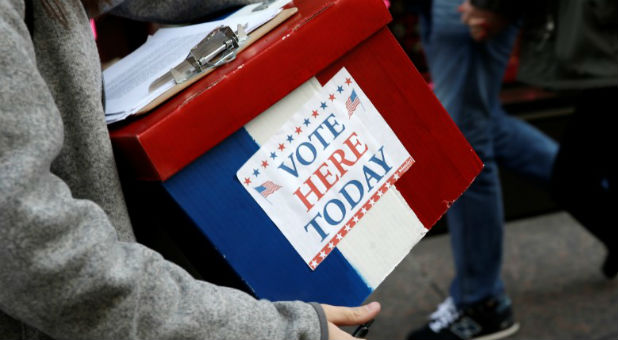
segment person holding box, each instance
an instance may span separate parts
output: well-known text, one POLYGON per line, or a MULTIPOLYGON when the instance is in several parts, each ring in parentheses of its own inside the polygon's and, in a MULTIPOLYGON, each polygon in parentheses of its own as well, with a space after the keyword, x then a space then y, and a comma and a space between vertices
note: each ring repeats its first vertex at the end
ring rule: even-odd
POLYGON ((210 12, 247 1, 193 1, 187 0, 153 1, 39 0, 8 0, 0 2, 0 272, 0 339, 64 338, 109 339, 145 338, 150 339, 181 338, 210 339, 339 339, 353 338, 337 326, 361 324, 374 318, 381 308, 378 302, 355 308, 305 303, 299 301, 281 302, 259 301, 240 291, 195 280, 185 271, 135 240, 119 182, 103 112, 101 74, 98 53, 90 30, 89 17, 107 12, 136 19, 175 22, 194 20, 210 12))

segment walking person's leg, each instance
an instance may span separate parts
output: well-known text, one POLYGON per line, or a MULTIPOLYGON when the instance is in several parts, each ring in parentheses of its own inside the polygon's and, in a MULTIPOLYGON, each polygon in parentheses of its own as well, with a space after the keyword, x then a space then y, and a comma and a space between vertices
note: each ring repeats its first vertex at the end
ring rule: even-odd
POLYGON ((501 81, 510 53, 517 29, 512 26, 486 43, 475 43, 470 37, 468 29, 460 20, 457 11, 460 0, 434 0, 430 17, 423 21, 431 24, 424 33, 425 49, 434 85, 435 93, 484 163, 485 167, 472 185, 453 206, 447 215, 455 263, 456 275, 450 290, 451 299, 438 309, 444 313, 434 313, 432 322, 420 332, 412 333, 410 339, 430 337, 432 333, 439 338, 467 338, 481 334, 502 332, 515 326, 512 321, 510 302, 504 293, 504 286, 500 277, 502 258, 503 218, 502 200, 494 147, 493 121, 498 113, 501 81), (468 310, 473 310, 482 318, 475 320, 464 316, 468 310))

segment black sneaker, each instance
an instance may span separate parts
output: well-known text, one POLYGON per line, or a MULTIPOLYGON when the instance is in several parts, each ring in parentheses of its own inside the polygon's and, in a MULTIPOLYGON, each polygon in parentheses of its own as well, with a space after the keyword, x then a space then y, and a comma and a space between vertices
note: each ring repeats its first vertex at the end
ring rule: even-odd
POLYGON ((453 302, 452 298, 448 297, 430 317, 430 322, 422 328, 414 331, 409 334, 407 340, 493 340, 505 338, 513 334, 519 329, 519 325, 513 321, 513 315, 510 300, 506 297, 498 299, 494 298, 489 298, 465 308, 457 309, 453 302))

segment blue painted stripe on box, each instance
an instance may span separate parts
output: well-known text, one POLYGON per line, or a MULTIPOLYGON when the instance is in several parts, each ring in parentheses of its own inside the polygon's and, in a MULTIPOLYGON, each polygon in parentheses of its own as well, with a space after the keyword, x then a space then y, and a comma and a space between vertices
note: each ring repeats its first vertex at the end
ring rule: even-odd
POLYGON ((320 302, 339 305, 359 305, 368 297, 372 290, 339 251, 333 251, 313 273, 279 230, 242 186, 235 176, 236 172, 259 148, 247 131, 243 128, 209 151, 163 184, 169 193, 253 290, 259 298, 274 300, 299 300, 320 302))

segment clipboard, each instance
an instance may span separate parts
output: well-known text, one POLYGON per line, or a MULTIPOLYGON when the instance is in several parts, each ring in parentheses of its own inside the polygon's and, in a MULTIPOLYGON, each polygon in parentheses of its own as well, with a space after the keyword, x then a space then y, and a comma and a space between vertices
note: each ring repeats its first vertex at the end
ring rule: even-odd
MULTIPOLYGON (((298 8, 294 7, 292 8, 284 9, 272 19, 248 35, 247 35, 245 40, 234 48, 234 55, 238 54, 279 25, 298 12, 298 8)), ((137 116, 144 114, 152 110, 164 102, 209 74, 217 68, 212 67, 206 69, 179 83, 174 86, 155 99, 134 114, 137 116)), ((173 77, 171 70, 162 77, 173 77)), ((238 32, 240 36, 243 33, 238 32)), ((155 83, 161 79, 160 77, 155 83)))

